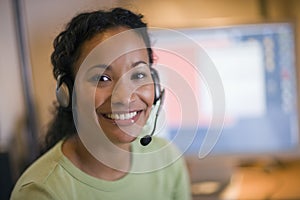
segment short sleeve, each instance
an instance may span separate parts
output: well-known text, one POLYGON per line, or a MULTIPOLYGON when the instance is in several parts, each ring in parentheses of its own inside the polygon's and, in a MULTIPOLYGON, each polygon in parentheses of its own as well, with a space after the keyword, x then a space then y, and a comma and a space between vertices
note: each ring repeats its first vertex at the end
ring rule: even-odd
POLYGON ((45 200, 50 200, 59 199, 53 195, 48 189, 41 184, 31 183, 29 183, 13 190, 10 200, 30 200, 34 199, 45 200))

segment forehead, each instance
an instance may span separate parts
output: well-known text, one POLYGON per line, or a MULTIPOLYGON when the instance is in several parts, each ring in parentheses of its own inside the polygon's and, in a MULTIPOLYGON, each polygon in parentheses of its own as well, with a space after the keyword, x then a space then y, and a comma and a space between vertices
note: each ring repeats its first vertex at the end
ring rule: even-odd
POLYGON ((100 33, 95 36, 90 40, 86 41, 83 45, 81 49, 81 53, 77 62, 76 67, 77 69, 85 66, 85 67, 99 64, 99 62, 102 64, 109 64, 118 58, 129 53, 133 51, 140 50, 145 50, 146 46, 142 37, 137 34, 135 30, 122 27, 115 27, 117 28, 112 28, 100 33))

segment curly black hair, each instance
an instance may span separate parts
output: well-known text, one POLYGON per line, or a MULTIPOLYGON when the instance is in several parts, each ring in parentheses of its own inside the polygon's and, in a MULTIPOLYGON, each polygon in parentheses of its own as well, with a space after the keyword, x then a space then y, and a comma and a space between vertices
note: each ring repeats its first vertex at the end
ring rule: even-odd
MULTIPOLYGON (((153 55, 147 30, 147 24, 142 21, 143 16, 140 14, 136 14, 128 10, 121 8, 114 8, 107 11, 101 10, 82 13, 76 16, 67 24, 66 29, 57 36, 53 42, 54 50, 51 56, 51 62, 53 66, 53 74, 56 80, 61 73, 67 76, 71 83, 71 87, 73 86, 75 78, 75 64, 79 57, 81 52, 81 48, 84 42, 92 38, 97 34, 114 27, 124 27, 134 29, 143 39, 147 48, 150 66, 153 62, 153 55)), ((77 131, 74 123, 72 111, 64 108, 58 105, 55 109, 54 117, 46 134, 45 143, 43 148, 43 152, 51 148, 60 140, 77 134, 77 131)))

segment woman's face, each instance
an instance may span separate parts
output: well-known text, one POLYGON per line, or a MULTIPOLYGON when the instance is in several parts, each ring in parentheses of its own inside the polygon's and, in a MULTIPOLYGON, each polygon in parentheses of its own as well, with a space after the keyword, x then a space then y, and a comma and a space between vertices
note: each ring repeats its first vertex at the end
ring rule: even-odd
MULTIPOLYGON (((106 56, 98 57, 97 65, 88 67, 86 75, 86 82, 92 90, 94 94, 95 110, 98 122, 105 134, 111 142, 117 145, 127 144, 133 141, 139 135, 149 116, 154 98, 154 87, 149 66, 149 59, 146 47, 142 38, 135 33, 132 33, 130 39, 114 43, 115 47, 111 48, 105 49, 106 56), (118 49, 134 49, 118 55, 118 49), (106 58, 111 57, 115 58, 108 62, 106 58), (143 48, 134 48, 134 46, 142 46, 143 48)), ((126 28, 120 27, 106 30, 105 32, 97 35, 90 40, 85 42, 82 48, 78 63, 81 63, 95 47, 104 41, 114 36, 127 30, 126 28)))

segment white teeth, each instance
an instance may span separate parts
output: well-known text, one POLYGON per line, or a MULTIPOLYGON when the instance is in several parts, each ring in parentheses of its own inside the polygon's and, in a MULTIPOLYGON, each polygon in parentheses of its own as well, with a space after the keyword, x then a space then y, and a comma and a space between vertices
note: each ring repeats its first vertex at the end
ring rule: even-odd
POLYGON ((106 114, 106 117, 114 120, 127 120, 132 118, 137 115, 137 114, 136 110, 135 112, 120 114, 114 113, 110 114, 106 114))

